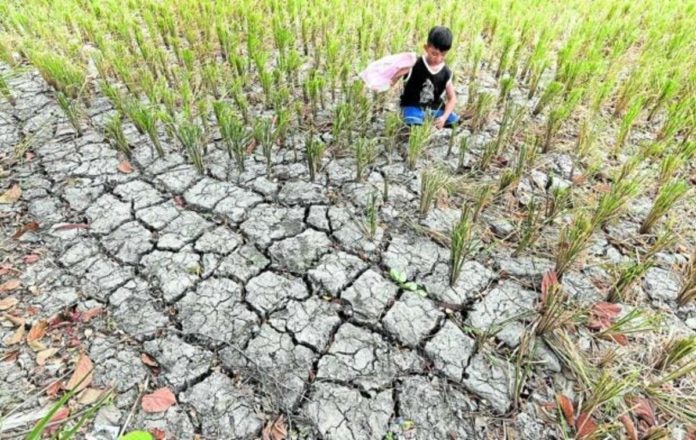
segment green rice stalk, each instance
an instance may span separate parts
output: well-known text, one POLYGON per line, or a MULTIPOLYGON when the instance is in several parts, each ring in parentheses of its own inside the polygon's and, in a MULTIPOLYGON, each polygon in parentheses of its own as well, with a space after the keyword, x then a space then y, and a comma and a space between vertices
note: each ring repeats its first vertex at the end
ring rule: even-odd
POLYGON ((437 194, 442 191, 449 192, 453 183, 453 178, 444 171, 436 168, 429 168, 421 172, 421 190, 419 208, 419 213, 421 218, 425 218, 437 194))
POLYGON ((689 191, 689 186, 682 180, 675 180, 663 186, 655 200, 651 209, 641 225, 639 233, 644 234, 648 233, 659 219, 663 217, 675 203, 689 191))
POLYGON ((375 139, 370 139, 362 137, 353 144, 353 153, 356 164, 356 181, 362 181, 364 176, 364 171, 366 167, 373 163, 377 156, 377 151, 375 139))
POLYGON ((122 126, 122 121, 120 113, 118 113, 105 122, 105 132, 107 136, 114 144, 116 149, 130 159, 132 152, 132 150, 125 137, 122 126))
POLYGON ((451 286, 455 285, 459 278, 464 261, 469 255, 473 249, 472 237, 473 227, 473 223, 471 213, 467 205, 462 209, 459 221, 454 227, 451 234, 450 259, 450 277, 449 281, 451 286))

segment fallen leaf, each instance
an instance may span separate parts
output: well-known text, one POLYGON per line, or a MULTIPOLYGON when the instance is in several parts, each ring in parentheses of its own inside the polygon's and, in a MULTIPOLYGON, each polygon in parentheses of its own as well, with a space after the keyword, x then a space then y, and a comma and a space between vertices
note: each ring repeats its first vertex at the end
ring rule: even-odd
POLYGON ((12 238, 16 240, 18 239, 27 232, 31 231, 35 231, 39 229, 39 225, 36 221, 32 221, 32 222, 26 224, 20 227, 15 233, 12 237, 12 238))
POLYGON ((144 411, 147 412, 161 412, 165 411, 174 404, 176 403, 176 398, 172 392, 167 388, 160 388, 152 393, 143 396, 141 404, 144 411))
POLYGON ((119 163, 119 164, 117 168, 121 173, 128 174, 133 172, 133 168, 129 161, 125 160, 124 160, 119 163))
POLYGON ((252 153, 255 149, 257 145, 257 143, 255 139, 252 139, 247 146, 246 150, 246 154, 248 155, 252 153))
POLYGON ((179 195, 175 195, 174 197, 174 201, 176 206, 181 208, 185 207, 185 203, 184 199, 180 196, 179 195))
POLYGON ((43 366, 49 358, 55 354, 60 350, 56 348, 49 348, 39 352, 37 355, 36 362, 39 365, 43 366))
POLYGON ((285 425, 284 416, 280 415, 282 416, 277 417, 273 422, 269 421, 262 432, 262 440, 285 440, 287 437, 287 429, 285 425))
POLYGON ((93 377, 92 369, 93 371, 93 364, 89 357, 82 353, 79 358, 74 372, 65 388, 68 390, 76 389, 76 391, 80 391, 89 386, 93 377))
POLYGON ((140 358, 143 363, 148 366, 152 367, 156 367, 160 366, 158 364, 152 357, 145 353, 142 353, 140 358))
POLYGON ((45 430, 45 432, 51 434, 57 431, 60 424, 64 422, 70 414, 70 409, 64 406, 57 411, 49 421, 45 430))
POLYGON ((23 262, 26 264, 31 264, 35 263, 39 260, 40 256, 36 254, 30 254, 23 257, 23 262))
POLYGON ((567 396, 561 394, 557 394, 556 397, 557 402, 566 420, 569 425, 574 426, 575 424, 574 410, 573 405, 571 401, 567 396))
POLYGON ((25 333, 25 330, 24 326, 20 326, 14 333, 5 339, 4 343, 8 346, 16 344, 22 341, 25 333))
POLYGON ((632 408, 632 410, 638 419, 644 421, 651 427, 656 425, 656 420, 654 412, 650 403, 648 399, 640 397, 627 397, 627 402, 632 408))
POLYGON ((13 186, 0 196, 0 204, 11 204, 16 202, 20 198, 21 194, 21 189, 18 184, 14 184, 13 186))
POLYGON ((46 388, 46 394, 48 397, 52 397, 56 396, 61 389, 61 385, 59 381, 55 381, 50 385, 46 388))
POLYGON ((0 285, 0 292, 4 292, 14 290, 20 287, 21 283, 19 279, 11 279, 0 285))
POLYGON ((26 321, 25 318, 22 317, 9 314, 6 314, 2 316, 16 326, 24 326, 26 321))
POLYGON ((152 434, 155 440, 166 440, 166 432, 161 429, 155 428, 151 430, 151 434, 152 434))
POLYGON ((629 343, 627 336, 621 333, 615 332, 611 332, 613 333, 607 333, 601 336, 605 339, 613 341, 617 343, 622 346, 627 346, 629 343))
POLYGON ((558 279, 555 271, 549 271, 543 275, 541 286, 541 300, 543 304, 548 296, 549 289, 554 285, 558 284, 558 279))
POLYGON ((46 346, 36 339, 35 341, 28 342, 29 347, 35 352, 39 352, 45 350, 46 350, 46 346))
POLYGON ((593 305, 590 311, 590 316, 587 325, 590 329, 597 330, 602 330, 608 328, 611 324, 616 316, 620 313, 621 309, 619 305, 606 302, 598 302, 593 305))
POLYGON ((12 309, 19 301, 17 298, 13 297, 7 297, 0 300, 0 311, 4 311, 12 309))
POLYGON ((12 350, 4 353, 0 361, 5 362, 13 362, 17 359, 19 354, 19 350, 12 350))
POLYGON ((87 322, 94 318, 95 317, 100 315, 104 312, 102 307, 96 307, 87 310, 81 313, 80 320, 83 322, 87 322))
POLYGON ((585 412, 580 414, 576 420, 576 426, 575 424, 578 439, 582 439, 587 437, 594 433, 597 429, 597 425, 589 413, 585 412))
POLYGON ((628 415, 623 415, 619 417, 619 419, 623 425, 626 431, 627 436, 629 440, 638 440, 638 437, 635 426, 633 422, 628 415))
POLYGON ((104 394, 104 390, 93 388, 85 388, 80 394, 78 398, 78 403, 85 405, 89 405, 99 400, 104 394))
POLYGON ((77 229, 88 229, 89 225, 85 223, 63 223, 65 224, 61 224, 54 226, 53 230, 56 231, 68 230, 77 229))
POLYGON ((45 334, 48 327, 48 322, 44 320, 39 320, 33 325, 27 336, 27 344, 32 342, 37 341, 44 337, 45 334))

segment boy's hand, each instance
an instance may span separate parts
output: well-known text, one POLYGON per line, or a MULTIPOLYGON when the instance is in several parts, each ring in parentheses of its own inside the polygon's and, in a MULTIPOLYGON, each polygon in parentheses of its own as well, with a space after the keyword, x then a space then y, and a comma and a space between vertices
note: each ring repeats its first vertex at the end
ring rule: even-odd
POLYGON ((433 125, 438 129, 440 129, 444 128, 444 126, 447 120, 447 117, 443 116, 436 118, 433 125))

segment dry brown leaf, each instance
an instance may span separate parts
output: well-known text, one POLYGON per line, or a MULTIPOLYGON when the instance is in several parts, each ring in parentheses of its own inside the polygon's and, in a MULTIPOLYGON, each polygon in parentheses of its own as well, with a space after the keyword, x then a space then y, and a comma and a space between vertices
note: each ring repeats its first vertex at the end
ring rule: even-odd
POLYGON ((88 387, 92 380, 93 376, 92 369, 93 371, 93 364, 89 357, 82 353, 79 358, 73 374, 65 387, 68 390, 76 389, 76 391, 80 391, 88 387))
POLYGON ((155 440, 166 440, 166 433, 163 429, 155 428, 150 431, 150 432, 153 436, 155 440))
POLYGON ((81 313, 80 320, 83 322, 87 322, 94 318, 95 317, 100 315, 104 312, 102 307, 96 307, 87 310, 81 313))
POLYGON ((32 222, 26 224, 20 227, 15 233, 12 237, 12 238, 16 240, 18 239, 27 232, 31 231, 35 231, 39 229, 39 225, 36 221, 32 221, 32 222))
POLYGON ((623 425, 626 431, 627 437, 630 440, 638 440, 638 437, 634 423, 628 415, 623 415, 619 417, 619 420, 623 425))
POLYGON ((61 423, 66 421, 70 415, 70 411, 68 407, 63 406, 58 410, 48 422, 47 427, 45 431, 48 434, 52 434, 58 430, 61 423))
POLYGON ((59 349, 55 348, 49 348, 39 352, 37 355, 36 361, 38 365, 45 365, 45 364, 48 359, 59 351, 59 349))
POLYGON ((45 336, 48 326, 48 322, 44 320, 39 320, 33 325, 27 336, 27 343, 29 343, 40 340, 45 336))
POLYGON ((19 343, 23 340, 25 334, 25 330, 24 326, 21 326, 17 328, 17 329, 14 333, 5 339, 4 343, 8 346, 13 345, 19 343))
POLYGON ((148 366, 153 367, 158 367, 159 365, 152 357, 145 353, 142 353, 140 358, 143 363, 148 366))
POLYGON ((18 184, 14 184, 13 186, 0 196, 0 204, 11 204, 16 202, 20 198, 21 194, 21 189, 18 184))
POLYGON ((23 257, 23 262, 26 264, 32 264, 37 262, 40 258, 40 256, 36 254, 30 254, 23 257))
POLYGON ((3 315, 3 318, 6 319, 16 326, 24 326, 26 321, 25 318, 22 317, 9 314, 7 314, 3 315))
POLYGON ((141 404, 144 411, 147 412, 161 412, 165 411, 174 404, 176 403, 176 398, 172 392, 167 388, 160 388, 152 393, 143 396, 141 404))
POLYGON ((612 323, 615 317, 620 313, 621 309, 619 305, 606 302, 598 302, 593 305, 590 311, 590 316, 587 324, 590 329, 597 330, 602 330, 608 328, 612 323))
POLYGON ((20 287, 21 283, 19 279, 11 279, 0 285, 0 292, 4 292, 14 290, 20 287))
POLYGON ((576 438, 579 439, 583 439, 593 434, 597 430, 598 426, 589 413, 585 412, 579 415, 576 420, 576 425, 575 425, 577 433, 576 438))
POLYGON ((559 407, 560 407, 565 419, 569 425, 574 426, 575 424, 574 410, 573 405, 571 401, 567 396, 561 394, 557 394, 556 399, 559 407))
POLYGON ((121 173, 128 174, 133 172, 133 168, 129 161, 125 160, 124 160, 119 163, 119 164, 117 168, 121 173))
POLYGON ((59 381, 55 381, 57 382, 54 382, 46 388, 46 394, 48 397, 52 397, 56 396, 61 389, 62 387, 59 381))
POLYGON ((104 390, 93 388, 87 388, 81 392, 78 398, 78 403, 85 405, 89 405, 99 400, 104 394, 104 390))
POLYGON ((649 400, 645 398, 637 397, 627 399, 628 403, 632 406, 632 410, 638 419, 645 422, 651 427, 656 425, 656 420, 655 415, 649 400))
POLYGON ((0 311, 4 311, 9 310, 16 306, 16 303, 17 305, 19 301, 17 298, 13 297, 7 297, 0 300, 0 311))
POLYGON ((0 359, 0 361, 5 362, 13 362, 17 359, 19 354, 19 350, 15 349, 16 350, 11 350, 4 353, 0 359))
POLYGON ((262 440, 285 440, 287 437, 287 429, 285 425, 284 416, 281 415, 272 422, 269 421, 262 432, 262 440))

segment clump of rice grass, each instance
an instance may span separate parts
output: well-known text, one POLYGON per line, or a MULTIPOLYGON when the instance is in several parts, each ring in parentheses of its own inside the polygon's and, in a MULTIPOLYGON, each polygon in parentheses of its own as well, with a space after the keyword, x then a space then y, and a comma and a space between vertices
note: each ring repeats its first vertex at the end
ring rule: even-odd
POLYGON ((643 108, 644 100, 642 97, 638 97, 633 100, 628 109, 623 116, 620 125, 614 147, 614 154, 617 154, 623 147, 636 119, 639 115, 643 108))
POLYGON ((519 238, 513 256, 517 257, 524 251, 530 247, 538 238, 541 232, 543 226, 542 215, 542 210, 536 200, 532 198, 527 205, 527 211, 525 216, 521 223, 517 234, 519 238))
POLYGON ((584 93, 584 89, 578 88, 570 92, 567 99, 558 105, 550 111, 547 121, 546 132, 542 152, 546 153, 549 151, 552 141, 558 132, 564 121, 568 119, 574 109, 580 101, 584 93))
POLYGON ((555 257, 555 271, 559 280, 571 266, 586 247, 591 237, 594 230, 591 220, 585 213, 579 212, 573 219, 571 223, 561 229, 558 245, 555 257))
POLYGON ((533 110, 532 113, 535 116, 539 115, 548 104, 563 92, 564 88, 564 84, 557 82, 552 82, 547 86, 533 110))
POLYGON ((120 152, 130 159, 132 151, 130 146, 126 140, 122 125, 122 121, 120 113, 116 113, 113 117, 106 121, 105 126, 105 131, 109 139, 114 143, 116 150, 120 152))
MULTIPOLYGON (((391 153, 397 145, 399 134, 403 124, 402 120, 399 114, 395 112, 388 114, 385 120, 385 127, 386 147, 387 153, 391 153)), ((390 159, 390 154, 387 154, 387 158, 390 159)))
POLYGON ((688 262, 685 266, 683 272, 683 285, 677 297, 677 304, 681 307, 695 300, 696 300, 696 248, 695 248, 688 262))
POLYGON ((475 223, 479 218, 482 213, 490 204, 493 200, 495 195, 495 184, 482 184, 476 188, 474 196, 472 220, 475 223))
POLYGON ((178 139, 188 154, 189 158, 200 174, 203 174, 205 170, 203 158, 203 132, 199 126, 188 121, 184 121, 177 126, 175 132, 178 139))
POLYGON ((253 136, 258 146, 261 146, 263 156, 266 163, 266 172, 267 176, 271 176, 272 155, 274 140, 273 122, 268 119, 258 119, 253 128, 253 136))
POLYGON ((622 177, 628 172, 623 169, 621 174, 611 187, 610 190, 602 195, 593 213, 592 222, 595 227, 603 226, 617 218, 625 208, 629 200, 636 196, 639 192, 641 188, 641 178, 622 177))
POLYGON ((78 136, 82 136, 82 130, 80 124, 80 111, 77 102, 72 100, 62 92, 57 92, 57 100, 60 107, 62 109, 68 120, 75 130, 78 136))
POLYGON ((246 146, 251 136, 245 128, 243 122, 234 113, 230 106, 221 101, 216 101, 213 105, 214 112, 216 117, 222 138, 228 152, 229 157, 234 159, 240 172, 245 171, 246 146))
POLYGON ((471 127, 472 134, 479 132, 487 122, 494 107, 495 99, 493 94, 489 93, 480 93, 477 97, 473 110, 473 114, 472 118, 471 127))
POLYGON ((467 205, 461 209, 460 219, 454 227, 451 234, 450 255, 450 276, 449 281, 451 286, 454 286, 460 277, 462 267, 465 260, 473 249, 472 237, 473 227, 471 212, 467 205))
POLYGON ((515 78, 511 76, 508 76, 500 80, 500 87, 498 99, 497 103, 499 106, 507 103, 511 92, 515 84, 515 78))
POLYGON ((654 362, 654 368, 663 371, 678 365, 681 361, 691 359, 696 352, 696 336, 690 336, 679 338, 671 338, 661 346, 658 355, 654 362))
POLYGON ((364 177, 364 172, 367 167, 374 162, 377 156, 377 147, 375 139, 371 139, 364 137, 360 137, 353 145, 353 153, 356 165, 356 181, 362 181, 364 177))
POLYGON ((419 213, 421 218, 425 218, 432 205, 436 195, 442 191, 447 192, 450 190, 454 180, 448 173, 443 170, 436 168, 429 168, 421 172, 421 190, 419 208, 419 213))
POLYGON ((151 141, 160 158, 164 156, 164 151, 160 142, 157 130, 157 123, 160 117, 156 109, 150 107, 136 100, 131 100, 125 104, 124 109, 125 114, 130 118, 140 134, 147 135, 151 141))
POLYGON ((673 205, 689 191, 689 186, 682 180, 675 180, 669 183, 668 183, 661 189, 650 210, 646 217, 643 221, 639 230, 639 233, 644 234, 649 233, 653 227, 669 210, 673 205))
POLYGON ((86 76, 84 70, 82 70, 74 63, 70 60, 56 53, 45 51, 29 51, 28 55, 31 62, 39 71, 47 83, 68 97, 75 99, 79 97, 85 83, 86 76))
POLYGON ((551 272, 545 275, 542 282, 542 287, 541 300, 539 306, 539 313, 534 324, 534 329, 535 335, 540 336, 550 334, 564 325, 569 319, 567 311, 567 304, 569 296, 558 281, 555 273, 551 272))
POLYGON ((459 143, 458 154, 458 160, 457 171, 462 172, 464 168, 464 163, 466 155, 470 149, 471 136, 462 137, 459 143))
POLYGON ((16 101, 10 90, 9 86, 6 79, 5 75, 0 74, 0 96, 5 97, 12 106, 16 106, 16 101))
POLYGON ((378 215, 377 196, 374 192, 371 193, 366 212, 366 227, 368 234, 369 238, 374 239, 376 235, 378 223, 378 215))
POLYGON ((325 144, 321 141, 317 139, 310 133, 305 143, 305 152, 310 179, 313 183, 315 181, 316 173, 320 165, 325 149, 325 144))
POLYGON ((410 170, 414 170, 419 157, 421 156, 426 147, 431 134, 432 121, 427 121, 422 125, 412 126, 410 131, 407 155, 407 164, 410 170))

